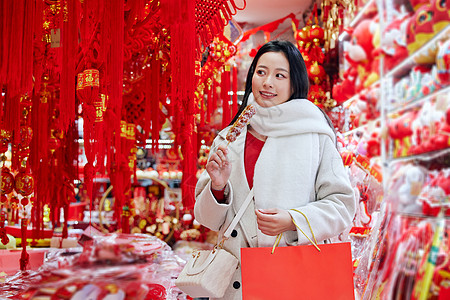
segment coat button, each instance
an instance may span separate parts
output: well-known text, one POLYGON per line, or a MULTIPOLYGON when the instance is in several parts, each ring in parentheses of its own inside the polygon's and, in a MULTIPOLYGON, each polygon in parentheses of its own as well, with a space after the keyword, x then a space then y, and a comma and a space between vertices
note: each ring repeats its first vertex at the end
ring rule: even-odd
POLYGON ((236 237, 237 235, 237 231, 234 229, 231 234, 231 237, 236 237))
POLYGON ((235 281, 233 284, 233 286, 235 289, 239 289, 241 284, 240 283, 239 281, 235 281))

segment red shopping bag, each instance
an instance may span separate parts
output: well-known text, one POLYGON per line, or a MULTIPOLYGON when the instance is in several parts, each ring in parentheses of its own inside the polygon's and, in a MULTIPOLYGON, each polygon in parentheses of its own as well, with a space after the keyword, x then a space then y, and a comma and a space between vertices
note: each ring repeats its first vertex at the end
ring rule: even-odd
POLYGON ((251 248, 241 248, 241 263, 243 300, 282 299, 329 300, 354 300, 354 294, 352 262, 350 243, 319 244, 320 252, 313 245, 280 247, 276 248, 273 254, 271 247, 251 248))

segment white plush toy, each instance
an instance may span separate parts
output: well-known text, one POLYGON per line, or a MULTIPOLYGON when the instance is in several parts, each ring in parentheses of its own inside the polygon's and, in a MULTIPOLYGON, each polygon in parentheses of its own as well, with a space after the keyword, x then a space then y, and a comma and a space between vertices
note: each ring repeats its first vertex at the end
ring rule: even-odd
POLYGON ((397 210, 402 212, 409 213, 421 213, 421 205, 417 203, 417 199, 425 182, 426 178, 426 171, 422 168, 417 166, 411 165, 407 165, 404 170, 404 179, 403 184, 399 187, 398 192, 398 205, 397 210))

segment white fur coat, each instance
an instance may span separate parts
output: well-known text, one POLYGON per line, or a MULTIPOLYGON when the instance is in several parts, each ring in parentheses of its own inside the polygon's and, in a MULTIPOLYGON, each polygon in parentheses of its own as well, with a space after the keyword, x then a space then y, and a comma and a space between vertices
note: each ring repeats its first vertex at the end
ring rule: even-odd
MULTIPOLYGON (((225 241, 224 248, 240 259, 240 247, 272 246, 276 238, 261 233, 257 228, 255 208, 268 208, 297 209, 306 214, 318 242, 334 237, 348 227, 353 220, 356 208, 353 190, 334 142, 335 136, 319 109, 306 99, 295 99, 271 108, 257 107, 257 113, 251 120, 251 126, 259 133, 268 136, 255 166, 254 181, 254 201, 249 205, 236 228, 237 235, 225 241)), ((200 177, 196 187, 196 201, 194 212, 196 220, 206 227, 219 232, 219 237, 223 234, 249 192, 244 165, 244 150, 247 131, 245 128, 239 137, 228 146, 229 152, 228 157, 232 164, 231 174, 227 187, 229 194, 227 202, 223 204, 217 202, 211 192, 210 187, 211 181, 206 171, 200 177)), ((309 240, 298 230, 285 232, 281 245, 309 244, 309 240)), ((310 234, 308 223, 301 214, 293 212, 292 216, 305 233, 310 234)), ((229 128, 225 128, 215 139, 212 149, 224 142, 229 128)), ((230 287, 225 299, 239 299, 240 291, 230 287)), ((240 269, 238 269, 233 280, 240 281, 240 269)))

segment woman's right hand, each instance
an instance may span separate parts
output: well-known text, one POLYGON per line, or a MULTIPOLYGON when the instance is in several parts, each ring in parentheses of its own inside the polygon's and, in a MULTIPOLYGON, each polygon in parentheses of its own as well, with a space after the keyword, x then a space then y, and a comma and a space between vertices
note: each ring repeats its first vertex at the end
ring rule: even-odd
POLYGON ((232 168, 231 162, 227 159, 228 150, 225 145, 220 145, 215 153, 211 155, 206 165, 206 169, 211 179, 211 188, 215 190, 222 190, 226 185, 231 173, 231 166, 232 168))

